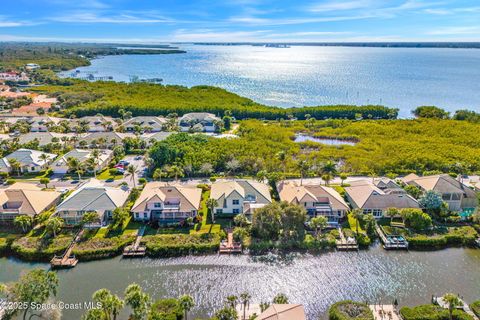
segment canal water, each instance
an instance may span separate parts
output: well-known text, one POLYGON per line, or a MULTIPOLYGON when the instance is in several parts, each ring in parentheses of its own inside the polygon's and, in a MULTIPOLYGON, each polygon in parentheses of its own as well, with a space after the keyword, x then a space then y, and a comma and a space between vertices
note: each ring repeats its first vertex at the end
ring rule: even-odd
MULTIPOLYGON (((401 252, 385 251, 378 245, 366 251, 352 252, 334 252, 317 255, 291 255, 281 259, 253 258, 245 255, 239 256, 194 256, 166 259, 125 260, 120 258, 99 261, 79 263, 75 269, 58 271, 60 285, 57 300, 72 303, 88 301, 95 290, 105 287, 120 295, 127 285, 133 282, 138 283, 155 298, 176 297, 186 293, 193 296, 197 305, 192 312, 193 317, 208 317, 215 308, 221 307, 226 296, 247 291, 252 295, 252 303, 270 301, 278 293, 285 293, 291 302, 304 304, 309 319, 324 319, 327 307, 338 300, 349 299, 372 302, 390 303, 396 298, 401 305, 429 303, 431 296, 448 292, 459 293, 468 303, 480 298, 480 250, 457 248, 428 252, 401 252)), ((48 264, 35 264, 22 262, 14 259, 2 258, 0 262, 0 282, 15 281, 23 271, 37 267, 48 268, 48 264)), ((64 310, 63 319, 79 319, 84 310, 64 310)), ((125 313, 121 318, 127 318, 125 313)))

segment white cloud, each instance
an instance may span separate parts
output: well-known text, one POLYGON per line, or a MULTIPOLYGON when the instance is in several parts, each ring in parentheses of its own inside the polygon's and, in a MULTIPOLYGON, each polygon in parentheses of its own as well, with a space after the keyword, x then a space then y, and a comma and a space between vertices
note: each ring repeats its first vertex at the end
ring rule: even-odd
POLYGON ((173 23, 176 21, 165 17, 155 16, 143 16, 132 14, 128 14, 124 13, 116 15, 111 15, 101 14, 90 12, 75 12, 77 13, 66 14, 68 15, 56 16, 49 19, 49 20, 58 22, 73 23, 100 23, 123 24, 141 24, 164 23, 173 23))
POLYGON ((315 13, 333 11, 352 10, 354 9, 367 8, 371 6, 372 2, 368 0, 360 0, 356 1, 335 1, 323 3, 316 4, 311 6, 307 8, 307 11, 313 12, 315 13))

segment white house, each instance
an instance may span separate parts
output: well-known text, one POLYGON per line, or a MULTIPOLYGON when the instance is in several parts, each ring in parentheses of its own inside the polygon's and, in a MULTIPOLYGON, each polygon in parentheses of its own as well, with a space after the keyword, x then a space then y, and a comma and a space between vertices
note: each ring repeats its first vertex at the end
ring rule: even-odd
POLYGON ((441 194, 442 198, 448 205, 449 209, 453 211, 474 210, 478 205, 478 200, 476 192, 464 184, 447 174, 444 174, 420 177, 414 174, 410 174, 402 179, 404 183, 415 186, 424 192, 427 191, 432 190, 441 194))
POLYGON ((212 184, 210 198, 217 200, 218 205, 214 210, 215 215, 223 215, 252 214, 254 210, 262 207, 272 202, 269 186, 263 183, 251 180, 237 179, 239 180, 223 181, 218 181, 212 184))
POLYGON ((420 208, 417 200, 408 194, 399 186, 392 181, 388 181, 384 178, 379 180, 367 180, 352 182, 350 186, 345 188, 347 198, 354 209, 362 209, 364 214, 373 214, 374 218, 379 218, 383 217, 386 210, 390 208, 404 209, 405 208, 420 208))
POLYGON ((20 165, 20 172, 24 173, 33 172, 39 172, 47 168, 47 167, 56 157, 56 155, 35 150, 25 149, 18 149, 18 150, 8 155, 0 160, 0 171, 5 172, 12 172, 12 167, 9 160, 14 159, 18 161, 20 165))
POLYGON ((139 117, 135 117, 128 120, 123 123, 126 132, 135 132, 138 126, 141 132, 159 132, 163 130, 163 127, 166 122, 165 118, 150 116, 143 116, 139 117))
POLYGON ((181 132, 187 132, 192 130, 196 132, 215 132, 217 128, 214 122, 221 121, 221 119, 210 113, 200 112, 198 113, 188 113, 182 116, 179 120, 179 124, 181 132))
POLYGON ((194 186, 189 186, 177 184, 172 184, 161 182, 151 182, 146 184, 141 194, 131 209, 135 221, 155 221, 162 225, 178 223, 190 217, 196 217, 201 204, 201 198, 202 190, 194 186))
MULTIPOLYGON (((67 173, 69 169, 68 164, 68 158, 76 158, 79 162, 84 163, 93 156, 93 150, 74 149, 70 151, 61 157, 58 158, 52 165, 53 172, 57 174, 63 174, 67 173)), ((96 160, 97 162, 95 170, 98 172, 107 166, 113 157, 113 150, 98 150, 99 154, 96 160)))
POLYGON ((66 225, 71 226, 80 224, 85 213, 90 212, 96 212, 100 219, 86 227, 100 227, 106 225, 112 217, 113 211, 117 208, 124 206, 128 199, 130 191, 128 188, 118 188, 105 186, 98 180, 92 179, 80 187, 67 197, 61 204, 57 206, 55 213, 60 218, 64 219, 66 225))

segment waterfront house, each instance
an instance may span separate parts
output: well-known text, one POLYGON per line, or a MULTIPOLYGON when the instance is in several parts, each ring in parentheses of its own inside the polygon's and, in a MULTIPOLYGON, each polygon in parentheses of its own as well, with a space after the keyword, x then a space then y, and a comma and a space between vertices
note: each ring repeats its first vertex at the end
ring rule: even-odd
POLYGON ((414 174, 410 174, 401 179, 404 183, 418 187, 420 190, 425 191, 433 190, 441 195, 443 200, 447 203, 450 210, 455 211, 474 210, 478 205, 478 200, 476 192, 464 184, 447 174, 434 175, 421 177, 414 174))
POLYGON ((210 198, 217 200, 218 205, 214 210, 215 215, 233 215, 242 214, 251 215, 254 210, 262 207, 272 202, 269 187, 268 185, 253 180, 237 179, 238 180, 221 181, 217 181, 212 184, 210 198))
MULTIPOLYGON (((59 174, 63 174, 67 173, 69 169, 68 164, 68 159, 73 158, 77 159, 81 163, 86 163, 87 160, 92 157, 92 150, 74 149, 65 154, 57 159, 52 165, 52 169, 54 173, 59 174)), ((99 155, 96 159, 97 162, 95 167, 95 171, 98 172, 107 166, 113 157, 113 150, 98 150, 99 155)))
POLYGON ((176 183, 172 184, 163 182, 151 182, 146 184, 142 192, 131 209, 135 221, 145 221, 157 222, 161 225, 178 223, 190 217, 195 218, 200 208, 202 190, 196 186, 182 185, 176 183))
POLYGON ((138 131, 142 133, 145 132, 159 132, 163 130, 163 127, 166 122, 165 118, 150 116, 142 116, 138 117, 135 117, 128 120, 123 123, 123 127, 124 127, 126 132, 130 132, 134 133, 138 131))
POLYGON ((14 183, 14 184, 0 191, 0 223, 12 223, 17 216, 26 215, 33 217, 51 208, 58 203, 61 195, 61 193, 54 190, 44 190, 40 187, 31 183, 14 183))
POLYGON ((9 159, 15 159, 20 165, 19 171, 23 173, 34 172, 39 172, 47 168, 47 167, 56 157, 56 155, 35 150, 25 149, 18 149, 0 160, 0 171, 5 172, 11 172, 12 168, 9 159), (43 159, 45 155, 47 159, 43 159))
POLYGON ((371 214, 376 218, 381 218, 387 209, 392 208, 402 209, 407 208, 419 208, 419 205, 416 199, 409 195, 399 186, 394 182, 388 179, 374 179, 373 181, 369 180, 363 180, 352 182, 350 186, 345 188, 347 198, 353 209, 361 209, 364 214, 371 214))
POLYGON ((99 220, 86 226, 88 227, 99 227, 107 225, 112 218, 112 214, 115 209, 124 206, 127 201, 130 191, 128 188, 120 188, 105 186, 99 181, 95 179, 91 179, 67 197, 61 204, 57 206, 55 214, 64 220, 67 226, 74 226, 80 224, 85 213, 90 212, 95 212, 99 215, 99 220))
POLYGON ((198 132, 215 132, 217 129, 216 122, 221 120, 220 118, 215 116, 214 114, 202 112, 196 113, 188 113, 184 115, 179 119, 179 123, 180 129, 183 132, 193 131, 198 132))
POLYGON ((310 217, 315 217, 321 215, 327 217, 329 225, 334 226, 338 225, 339 220, 343 219, 349 210, 349 207, 341 195, 334 189, 330 187, 310 184, 299 185, 294 182, 287 181, 285 182, 281 182, 278 187, 280 200, 285 201, 292 204, 296 204, 304 207, 310 217))

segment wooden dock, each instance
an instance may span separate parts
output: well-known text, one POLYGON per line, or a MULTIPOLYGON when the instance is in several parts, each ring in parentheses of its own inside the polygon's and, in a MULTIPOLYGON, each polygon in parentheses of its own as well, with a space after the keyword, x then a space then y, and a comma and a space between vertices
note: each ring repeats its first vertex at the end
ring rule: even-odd
POLYGON ((147 226, 143 226, 138 230, 136 239, 133 245, 126 246, 123 252, 123 257, 133 258, 136 257, 142 257, 146 255, 146 248, 145 246, 141 246, 141 241, 143 237, 146 227, 147 226))
POLYGON ((223 240, 220 245, 219 252, 221 254, 241 253, 242 251, 242 246, 240 243, 236 242, 233 241, 233 231, 229 229, 227 237, 227 241, 223 240))
POLYGON ((337 240, 336 243, 337 250, 344 251, 358 250, 358 245, 356 240, 354 239, 349 239, 345 238, 345 237, 341 228, 342 227, 338 227, 339 234, 340 236, 340 240, 337 240))
POLYGON ((54 256, 50 261, 52 270, 53 269, 68 268, 72 268, 76 266, 78 262, 78 259, 72 253, 74 247, 76 243, 80 240, 82 235, 83 235, 84 230, 82 229, 76 235, 63 255, 59 256, 54 256))
POLYGON ((375 227, 377 233, 381 240, 383 244, 384 249, 391 250, 395 249, 400 250, 408 250, 408 243, 406 240, 400 241, 396 241, 387 237, 381 228, 377 223, 375 227))

